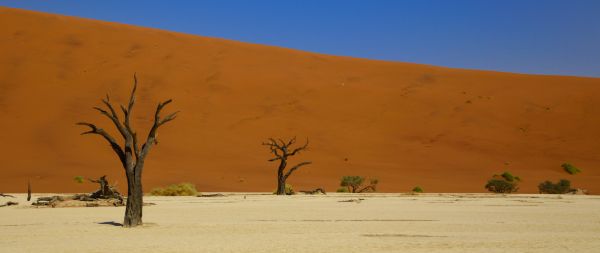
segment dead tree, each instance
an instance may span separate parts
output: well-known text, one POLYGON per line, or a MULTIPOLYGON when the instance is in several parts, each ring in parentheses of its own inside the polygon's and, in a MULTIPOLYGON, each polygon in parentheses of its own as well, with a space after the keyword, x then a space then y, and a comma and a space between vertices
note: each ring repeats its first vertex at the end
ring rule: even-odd
POLYGON ((97 107, 93 108, 109 119, 110 119, 124 140, 123 147, 116 140, 104 130, 91 123, 81 122, 76 124, 86 126, 91 129, 81 135, 92 134, 100 135, 106 140, 117 155, 125 171, 128 185, 128 194, 123 227, 134 227, 142 224, 142 208, 143 204, 142 175, 145 160, 153 145, 158 144, 157 137, 157 132, 160 126, 175 119, 177 112, 170 114, 161 119, 160 113, 165 106, 173 101, 170 99, 159 103, 154 114, 154 122, 143 145, 139 145, 136 133, 131 126, 130 120, 135 100, 135 94, 137 87, 137 79, 134 73, 134 84, 129 101, 127 106, 120 105, 123 115, 123 121, 121 122, 118 115, 113 106, 108 95, 102 101, 108 110, 97 107))
POLYGON ((286 172, 284 173, 287 163, 288 158, 306 150, 308 146, 308 139, 303 146, 292 149, 291 147, 296 141, 295 137, 290 140, 287 143, 280 139, 276 140, 272 138, 269 138, 268 141, 263 143, 263 145, 268 146, 275 157, 267 161, 271 161, 269 162, 279 161, 279 164, 277 172, 277 186, 276 195, 285 195, 285 189, 286 181, 293 172, 301 167, 312 163, 309 161, 302 162, 292 167, 286 172))

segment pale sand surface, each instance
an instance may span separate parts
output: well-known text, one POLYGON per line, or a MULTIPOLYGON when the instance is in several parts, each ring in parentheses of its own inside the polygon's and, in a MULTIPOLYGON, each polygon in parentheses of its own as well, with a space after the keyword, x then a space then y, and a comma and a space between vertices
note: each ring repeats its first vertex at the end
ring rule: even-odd
MULTIPOLYGON (((427 194, 414 196, 405 194, 375 194, 367 195, 329 194, 325 196, 279 196, 251 193, 229 194, 225 197, 204 198, 190 197, 145 197, 146 202, 157 203, 144 209, 145 227, 128 229, 112 224, 121 222, 125 208, 34 208, 28 205, 23 194, 16 195, 21 205, 0 208, 0 252, 308 252, 597 252, 600 247, 600 196, 518 195, 458 194, 427 194), (365 198, 359 203, 338 202, 353 198, 365 198)), ((6 202, 9 198, 1 198, 0 202, 6 202)))

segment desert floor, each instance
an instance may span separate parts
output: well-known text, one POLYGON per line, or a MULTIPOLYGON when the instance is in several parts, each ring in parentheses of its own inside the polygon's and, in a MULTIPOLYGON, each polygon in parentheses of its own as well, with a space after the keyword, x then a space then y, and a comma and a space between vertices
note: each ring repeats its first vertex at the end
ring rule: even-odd
MULTIPOLYGON (((371 194, 361 195, 345 194, 279 196, 251 193, 227 193, 225 197, 200 198, 196 197, 146 197, 145 201, 157 204, 144 209, 144 227, 125 230, 120 225, 125 207, 69 208, 37 208, 29 206, 22 193, 15 196, 20 205, 0 208, 0 252, 309 252, 597 252, 600 247, 600 196, 455 194, 371 194), (361 202, 340 202, 360 198, 361 202)), ((2 198, 0 203, 12 199, 2 198)))

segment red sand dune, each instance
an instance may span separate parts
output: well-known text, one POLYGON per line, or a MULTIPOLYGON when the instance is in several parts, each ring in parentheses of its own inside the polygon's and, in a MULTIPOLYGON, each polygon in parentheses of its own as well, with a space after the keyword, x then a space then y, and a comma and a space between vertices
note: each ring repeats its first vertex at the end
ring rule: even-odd
POLYGON ((272 191, 275 187, 276 164, 266 161, 271 157, 268 149, 259 144, 268 137, 310 139, 310 150, 291 161, 312 160, 314 164, 297 171, 289 180, 298 190, 321 187, 334 192, 342 175, 358 175, 380 178, 380 191, 408 191, 417 184, 429 192, 482 192, 484 183, 493 174, 508 171, 523 178, 520 192, 536 192, 538 183, 544 180, 570 179, 576 187, 587 188, 593 193, 600 193, 600 83, 598 78, 529 75, 470 70, 332 56, 91 20, 5 8, 0 8, 0 152, 0 192, 23 192, 30 179, 36 192, 87 191, 95 185, 74 183, 73 176, 97 177, 104 174, 119 182, 120 189, 126 185, 122 169, 108 145, 100 137, 78 135, 85 129, 73 123, 80 121, 90 121, 114 132, 110 122, 90 108, 101 105, 100 100, 108 91, 114 101, 125 103, 132 84, 132 74, 137 71, 140 84, 134 123, 142 135, 148 130, 154 107, 159 100, 174 98, 168 110, 181 110, 179 117, 159 131, 160 143, 151 153, 144 172, 145 189, 182 181, 194 182, 200 191, 272 191), (559 165, 570 162, 583 169, 583 173, 573 176, 566 174, 559 165))

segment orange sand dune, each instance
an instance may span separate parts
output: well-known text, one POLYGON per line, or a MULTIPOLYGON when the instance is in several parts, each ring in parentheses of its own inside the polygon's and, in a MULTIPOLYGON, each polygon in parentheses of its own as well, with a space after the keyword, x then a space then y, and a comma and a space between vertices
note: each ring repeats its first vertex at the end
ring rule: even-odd
POLYGON ((188 181, 196 184, 201 191, 272 191, 275 187, 275 164, 268 162, 271 153, 260 143, 267 137, 298 137, 300 141, 310 137, 310 150, 292 161, 312 160, 314 164, 297 171, 289 180, 298 189, 322 187, 333 192, 343 174, 380 178, 380 191, 407 191, 417 185, 430 192, 481 192, 486 181, 492 174, 510 171, 523 178, 520 192, 536 192, 537 183, 547 179, 568 178, 575 186, 589 189, 593 194, 600 191, 600 79, 592 78, 529 75, 445 68, 423 65, 332 56, 91 20, 5 8, 0 8, 0 141, 0 192, 23 192, 30 179, 35 192, 88 191, 95 185, 74 183, 73 176, 95 177, 106 174, 124 188, 125 180, 116 156, 99 136, 79 136, 84 129, 73 124, 81 120, 95 122, 112 131, 111 123, 90 107, 100 105, 100 99, 108 91, 114 101, 124 103, 132 86, 132 74, 137 71, 140 83, 134 123, 143 135, 148 130, 153 109, 159 100, 174 98, 169 110, 181 110, 179 118, 159 131, 160 143, 151 153, 144 172, 145 189, 176 182, 188 181), (559 167, 565 161, 583 168, 583 174, 569 176, 559 167))

